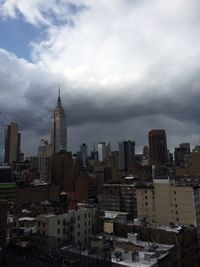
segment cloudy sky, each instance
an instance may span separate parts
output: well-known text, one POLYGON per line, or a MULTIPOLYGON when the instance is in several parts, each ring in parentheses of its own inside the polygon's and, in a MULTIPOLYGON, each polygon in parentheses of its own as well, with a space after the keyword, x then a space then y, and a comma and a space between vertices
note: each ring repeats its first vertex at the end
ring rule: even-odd
POLYGON ((200 143, 200 15, 200 0, 194 0, 84 0, 0 0, 0 110, 6 117, 8 121, 18 121, 22 136, 22 148, 26 155, 34 154, 41 138, 49 138, 50 118, 56 103, 58 84, 61 84, 62 103, 67 113, 68 119, 68 140, 69 148, 75 152, 83 141, 91 147, 99 141, 111 141, 115 149, 118 141, 129 138, 136 141, 138 152, 147 142, 147 134, 150 129, 157 128, 167 129, 168 145, 170 149, 182 142, 190 142, 193 146, 200 143))

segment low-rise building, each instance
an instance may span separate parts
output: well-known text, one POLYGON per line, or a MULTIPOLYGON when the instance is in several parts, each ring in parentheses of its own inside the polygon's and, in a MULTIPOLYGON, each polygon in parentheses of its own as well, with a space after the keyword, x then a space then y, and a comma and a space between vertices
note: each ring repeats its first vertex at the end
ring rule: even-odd
POLYGON ((48 239, 54 239, 56 243, 62 242, 79 244, 84 246, 88 244, 89 238, 90 235, 95 232, 95 226, 97 222, 96 220, 98 219, 96 215, 97 211, 96 207, 80 208, 76 210, 72 210, 66 213, 62 214, 53 214, 39 215, 37 218, 37 223, 38 233, 42 238, 42 236, 48 239))

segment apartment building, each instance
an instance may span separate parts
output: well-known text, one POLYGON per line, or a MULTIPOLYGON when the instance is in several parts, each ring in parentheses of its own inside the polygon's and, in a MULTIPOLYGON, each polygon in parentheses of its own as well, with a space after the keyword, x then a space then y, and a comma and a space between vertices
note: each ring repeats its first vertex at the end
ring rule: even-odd
POLYGON ((180 183, 168 177, 155 177, 153 183, 153 187, 149 187, 145 186, 136 189, 137 203, 137 212, 139 218, 145 218, 147 224, 153 224, 158 226, 163 225, 174 224, 178 224, 191 226, 192 225, 198 228, 198 233, 200 233, 200 187, 185 183, 186 184, 180 183))
POLYGON ((61 214, 51 214, 39 215, 37 218, 37 224, 38 234, 44 237, 51 238, 55 240, 55 242, 59 242, 66 241, 64 242, 79 244, 84 246, 88 244, 89 237, 95 230, 97 215, 96 217, 97 210, 96 206, 91 208, 81 208, 77 210, 72 210, 67 213, 61 214))

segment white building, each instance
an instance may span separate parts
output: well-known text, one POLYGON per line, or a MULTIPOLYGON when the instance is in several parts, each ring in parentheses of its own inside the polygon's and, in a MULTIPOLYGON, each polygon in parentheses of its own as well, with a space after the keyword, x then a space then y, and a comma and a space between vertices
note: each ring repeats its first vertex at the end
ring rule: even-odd
POLYGON ((72 210, 67 213, 57 215, 53 214, 39 215, 37 218, 37 225, 38 233, 42 236, 55 238, 58 242, 63 241, 69 242, 73 242, 76 244, 86 245, 88 243, 89 237, 92 233, 95 226, 97 215, 96 217, 97 209, 98 208, 95 207, 91 208, 81 208, 77 210, 72 210))

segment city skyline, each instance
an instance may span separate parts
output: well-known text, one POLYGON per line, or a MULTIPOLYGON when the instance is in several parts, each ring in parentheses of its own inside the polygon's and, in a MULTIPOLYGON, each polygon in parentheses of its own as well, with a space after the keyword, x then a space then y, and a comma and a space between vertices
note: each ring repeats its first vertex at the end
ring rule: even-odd
POLYGON ((136 141, 136 151, 141 150, 144 145, 148 143, 147 136, 148 131, 152 129, 165 129, 168 137, 168 146, 171 150, 181 142, 190 142, 192 146, 199 145, 200 124, 198 100, 200 96, 199 83, 200 60, 199 51, 200 40, 199 35, 199 5, 198 1, 159 1, 128 1, 117 0, 95 2, 88 0, 78 0, 73 4, 67 0, 60 3, 53 0, 31 2, 33 1, 0 1, 0 33, 2 37, 0 43, 1 112, 6 116, 8 121, 16 121, 22 134, 22 148, 25 154, 34 154, 41 139, 49 139, 50 123, 50 117, 54 108, 58 85, 61 82, 62 100, 63 107, 68 115, 68 136, 69 150, 77 151, 83 142, 92 148, 94 143, 107 140, 114 144, 127 139, 136 141))

